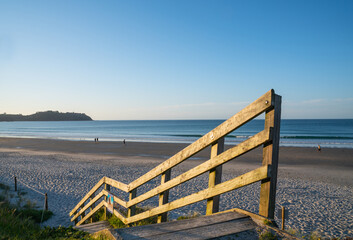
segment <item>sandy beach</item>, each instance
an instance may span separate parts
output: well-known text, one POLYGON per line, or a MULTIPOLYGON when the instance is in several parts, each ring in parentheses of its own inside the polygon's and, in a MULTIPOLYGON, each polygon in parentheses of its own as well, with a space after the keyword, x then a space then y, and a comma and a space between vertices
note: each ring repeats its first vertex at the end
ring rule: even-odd
MULTIPOLYGON (((127 142, 124 146, 123 142, 99 142, 69 141, 38 139, 0 138, 0 181, 13 187, 13 177, 17 176, 23 182, 39 191, 48 193, 49 201, 49 209, 54 212, 54 217, 43 225, 57 226, 62 225, 67 226, 71 224, 68 214, 84 195, 104 176, 112 178, 128 184, 179 151, 184 148, 187 144, 149 143, 127 142)), ((353 149, 325 148, 320 152, 313 148, 280 147, 277 193, 277 210, 284 205, 289 211, 289 218, 286 223, 286 227, 296 229, 305 234, 316 231, 325 238, 332 237, 353 236, 353 149)), ((254 212, 258 212, 259 190, 259 183, 222 195, 220 206, 221 210, 237 207, 254 212)), ((222 179, 224 181, 261 165, 262 153, 261 147, 236 159, 224 165, 222 179)), ((205 174, 170 191, 170 201, 178 197, 204 189, 209 182, 205 174)), ((173 169, 172 177, 184 172, 208 158, 210 151, 206 149, 173 169)), ((201 202, 168 213, 170 219, 193 212, 205 213, 205 203, 201 202)), ((27 197, 34 200, 41 206, 43 205, 43 196, 27 188, 20 183, 18 187, 27 192, 27 197)), ((160 179, 156 179, 138 189, 138 192, 145 192, 156 184, 160 179)), ((146 201, 145 205, 157 205, 156 198, 146 201)), ((126 199, 128 196, 120 196, 126 199)))

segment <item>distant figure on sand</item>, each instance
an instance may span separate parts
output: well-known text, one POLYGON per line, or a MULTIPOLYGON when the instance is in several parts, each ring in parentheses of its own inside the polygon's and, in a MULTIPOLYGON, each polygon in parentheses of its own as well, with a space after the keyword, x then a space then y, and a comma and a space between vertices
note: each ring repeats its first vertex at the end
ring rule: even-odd
POLYGON ((123 141, 124 146, 126 142, 125 143, 125 138, 123 141))
POLYGON ((317 149, 319 153, 321 150, 321 146, 319 144, 317 149))

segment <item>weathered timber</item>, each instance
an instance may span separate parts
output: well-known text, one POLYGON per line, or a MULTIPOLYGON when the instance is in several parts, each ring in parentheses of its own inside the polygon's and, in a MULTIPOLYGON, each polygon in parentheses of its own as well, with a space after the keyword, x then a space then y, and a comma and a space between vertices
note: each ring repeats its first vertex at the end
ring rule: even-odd
MULTIPOLYGON (((128 205, 127 203, 128 207, 128 217, 130 217, 134 215, 135 215, 136 211, 136 205, 128 205)), ((130 202, 135 198, 136 198, 137 193, 137 189, 136 188, 134 189, 130 192, 129 193, 129 202, 130 202)))
POLYGON ((254 228, 255 226, 248 216, 234 212, 229 212, 215 215, 202 216, 197 218, 150 225, 115 230, 122 239, 177 239, 205 239, 223 236, 254 228), (231 221, 233 223, 228 226, 231 221))
POLYGON ((116 180, 106 177, 105 178, 105 183, 110 185, 111 186, 119 189, 125 192, 128 192, 128 186, 125 184, 116 180))
POLYGON ((274 107, 266 112, 265 119, 265 128, 273 128, 272 135, 273 133, 272 140, 264 145, 263 152, 263 165, 271 165, 271 178, 269 179, 262 180, 261 184, 260 197, 259 214, 265 217, 273 219, 274 218, 275 206, 276 187, 277 181, 278 157, 279 148, 280 128, 281 104, 281 97, 275 94, 274 103, 274 107))
POLYGON ((249 105, 220 125, 199 139, 170 158, 151 170, 147 173, 129 184, 128 187, 129 191, 136 188, 141 185, 150 180, 156 177, 171 168, 181 163, 181 162, 194 155, 206 147, 217 141, 221 138, 253 119, 265 111, 269 109, 273 108, 272 102, 273 104, 274 91, 270 90, 265 94, 261 97, 249 105))
POLYGON ((228 161, 240 156, 270 140, 270 128, 259 133, 239 144, 215 157, 211 160, 209 160, 193 168, 188 171, 153 189, 127 202, 127 207, 134 205, 152 197, 162 192, 178 185, 202 174, 228 161))
POLYGON ((90 217, 101 208, 104 206, 104 202, 106 201, 103 201, 101 202, 91 211, 84 217, 78 222, 76 226, 78 226, 85 222, 89 217, 90 217))
MULTIPOLYGON (((209 175, 209 187, 213 187, 218 184, 221 183, 222 175, 222 165, 218 165, 220 166, 214 168, 210 170, 209 175)), ((219 203, 220 195, 207 199, 206 208, 206 215, 210 215, 211 214, 219 211, 219 203)), ((210 161, 218 155, 224 151, 224 138, 220 138, 217 142, 213 144, 211 148, 211 152, 210 161)))
MULTIPOLYGON (((80 211, 75 214, 71 219, 71 221, 73 221, 77 218, 96 202, 103 196, 103 193, 101 192, 95 196, 90 202, 83 207, 82 207, 80 211)), ((92 209, 91 210, 92 212, 92 209)))
MULTIPOLYGON (((95 202, 93 202, 90 207, 90 211, 92 211, 93 210, 95 206, 95 202)), ((95 193, 93 193, 90 198, 90 202, 94 199, 95 195, 95 193)), ((93 223, 93 217, 91 217, 89 221, 91 222, 89 223, 93 223)))
POLYGON ((87 194, 82 199, 73 209, 70 213, 70 215, 71 217, 74 213, 76 211, 89 199, 91 195, 97 191, 104 183, 104 181, 105 177, 103 177, 87 194))
MULTIPOLYGON (((168 203, 169 197, 169 190, 163 191, 165 192, 160 193, 159 198, 159 206, 163 205, 164 204, 168 203)), ((162 184, 170 180, 171 176, 171 168, 164 173, 162 174, 161 179, 161 184, 162 184)), ((159 215, 158 215, 157 219, 157 223, 166 222, 167 220, 167 212, 164 213, 159 215)))
POLYGON ((87 232, 91 234, 95 233, 96 232, 100 231, 104 229, 108 229, 112 228, 109 223, 110 222, 104 221, 101 221, 97 222, 73 227, 81 231, 87 232))
MULTIPOLYGON (((107 207, 108 206, 104 205, 104 219, 107 220, 107 207)), ((106 183, 105 182, 104 189, 105 190, 109 192, 110 190, 110 185, 106 183)), ((107 200, 107 196, 105 196, 105 202, 107 202, 108 198, 107 200)))
MULTIPOLYGON (((260 98, 208 133, 161 164, 128 185, 104 176, 75 207, 70 213, 70 216, 74 215, 72 219, 78 225, 83 223, 102 207, 108 207, 107 198, 108 194, 113 196, 115 203, 128 209, 127 217, 123 216, 113 205, 112 213, 126 224, 130 224, 157 215, 157 222, 163 224, 169 211, 207 199, 206 215, 214 215, 218 210, 220 195, 233 190, 261 180, 259 215, 240 209, 233 209, 225 212, 238 212, 246 214, 256 220, 262 221, 269 218, 273 218, 275 207, 275 197, 277 177, 280 121, 281 97, 275 94, 272 89, 260 98), (263 145, 263 159, 261 167, 225 182, 221 183, 222 168, 223 164, 244 154, 260 146, 263 145), (264 130, 224 152, 224 136, 256 117, 266 111, 264 130), (168 202, 168 195, 170 189, 207 172, 209 170, 209 187, 196 193, 168 202), (170 173, 172 168, 210 145, 211 145, 211 154, 210 159, 170 180, 170 173), (159 206, 136 215, 136 205, 159 194, 159 206), (137 197, 137 188, 161 174, 161 184, 137 197), (130 194, 128 202, 122 200, 110 192, 110 186, 114 187, 130 194), (94 196, 95 192, 104 184, 105 188, 98 195, 94 196), (95 204, 102 196, 107 196, 96 207, 95 204), (89 208, 90 212, 85 216, 85 211, 89 208)), ((198 234, 197 231, 201 231, 201 235, 208 231, 200 229, 190 231, 188 237, 198 234)), ((176 237, 172 234, 171 236, 164 235, 164 237, 176 237)), ((216 236, 213 232, 209 237, 216 236)), ((221 227, 227 229, 226 224, 221 227)))
POLYGON ((161 206, 156 207, 152 209, 136 215, 127 218, 127 222, 131 223, 157 215, 167 211, 169 211, 185 206, 198 202, 217 195, 231 191, 238 188, 246 186, 255 182, 260 181, 269 177, 268 166, 263 166, 256 169, 235 178, 222 183, 217 185, 212 188, 209 188, 176 200, 161 206))

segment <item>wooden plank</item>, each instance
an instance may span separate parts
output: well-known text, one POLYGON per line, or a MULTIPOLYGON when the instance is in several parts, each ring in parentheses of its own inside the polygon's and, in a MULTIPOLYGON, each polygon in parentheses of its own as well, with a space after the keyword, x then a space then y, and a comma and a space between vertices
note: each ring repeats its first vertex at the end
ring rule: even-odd
POLYGON ((132 190, 129 194, 129 202, 127 203, 128 207, 128 213, 127 217, 131 217, 131 216, 135 215, 136 211, 136 205, 129 205, 128 203, 132 201, 135 197, 136 198, 137 193, 137 189, 136 188, 132 190))
MULTIPOLYGON (((71 218, 71 221, 73 221, 77 218, 83 213, 97 201, 103 196, 103 193, 101 192, 98 194, 87 204, 77 213, 71 218)), ((92 212, 92 209, 91 210, 92 212)))
POLYGON ((167 239, 172 240, 181 240, 179 239, 187 240, 191 240, 212 239, 239 233, 244 231, 256 229, 257 225, 250 219, 246 218, 244 219, 233 220, 229 221, 202 227, 189 229, 170 233, 151 236, 142 238, 144 239, 159 240, 163 240, 167 239))
POLYGON ((96 212, 102 207, 104 206, 104 202, 106 201, 102 201, 92 210, 94 211, 91 211, 83 218, 78 222, 76 226, 80 226, 83 223, 96 212))
POLYGON ((105 177, 104 177, 87 193, 81 200, 73 209, 70 213, 70 215, 71 217, 74 213, 76 211, 89 199, 91 195, 99 189, 103 184, 105 180, 105 177))
POLYGON ((272 89, 266 93, 258 99, 224 122, 214 129, 167 160, 162 163, 128 185, 128 190, 130 191, 145 183, 161 174, 171 168, 181 163, 181 162, 194 155, 206 147, 217 141, 229 133, 240 127, 246 123, 259 115, 265 111, 272 108, 272 99, 274 95, 274 90, 272 89))
MULTIPOLYGON (((93 202, 90 207, 90 211, 92 211, 94 209, 95 205, 93 202)), ((95 195, 94 193, 93 193, 90 198, 90 202, 94 199, 95 195)), ((91 217, 89 221, 91 222, 89 223, 93 223, 93 217, 91 217)))
MULTIPOLYGON (((222 173, 222 165, 219 165, 219 166, 210 170, 209 175, 209 188, 221 183, 222 173)), ((219 203, 220 195, 207 199, 206 208, 206 215, 209 215, 219 211, 219 203)), ((211 146, 211 154, 210 161, 218 155, 224 151, 224 137, 211 146)))
POLYGON ((127 218, 128 223, 131 223, 169 211, 198 202, 217 195, 228 192, 233 190, 253 183, 269 177, 268 166, 263 166, 235 178, 222 183, 215 186, 216 187, 206 189, 190 195, 183 198, 178 199, 174 201, 133 216, 127 218))
POLYGON ((136 204, 148 199, 160 193, 178 185, 202 174, 206 172, 239 156, 269 141, 270 137, 270 129, 266 129, 241 143, 234 147, 211 159, 178 176, 163 184, 127 202, 127 206, 129 207, 136 204))
POLYGON ((266 219, 268 221, 270 220, 266 218, 257 214, 250 212, 249 211, 238 208, 234 208, 233 210, 239 213, 246 215, 250 217, 255 221, 264 223, 266 219))
POLYGON ((116 232, 122 237, 128 238, 129 236, 140 237, 145 237, 152 236, 164 233, 168 233, 173 232, 210 225, 237 219, 248 218, 248 216, 234 212, 229 212, 221 214, 214 215, 202 216, 196 218, 176 221, 158 224, 152 224, 143 226, 139 226, 130 228, 116 229, 116 232))
POLYGON ((108 194, 112 196, 113 196, 114 200, 114 202, 115 202, 121 206, 125 208, 127 208, 127 203, 128 202, 124 201, 113 194, 109 191, 105 190, 102 190, 102 193, 106 196, 108 196, 108 194))
POLYGON ((259 214, 265 217, 273 219, 274 218, 275 206, 276 189, 277 179, 278 157, 279 148, 280 128, 281 102, 281 96, 275 95, 275 99, 274 108, 266 112, 265 119, 265 128, 269 127, 273 128, 273 133, 272 141, 264 145, 263 152, 263 165, 271 165, 271 178, 262 181, 261 184, 260 197, 259 214))
MULTIPOLYGON (((105 204, 104 207, 105 205, 104 210, 104 220, 107 220, 107 207, 105 204)), ((105 182, 104 189, 105 190, 109 192, 110 190, 110 185, 106 183, 105 182)), ((107 196, 105 196, 105 202, 107 202, 107 196)))
POLYGON ((108 222, 106 221, 98 221, 100 222, 93 223, 77 226, 73 227, 79 230, 87 232, 91 234, 102 230, 104 229, 108 229, 112 228, 108 222))
POLYGON ((125 192, 128 192, 128 185, 125 184, 116 180, 106 177, 105 178, 105 183, 106 183, 112 186, 113 187, 117 188, 125 192))
MULTIPOLYGON (((168 203, 169 197, 169 190, 167 190, 163 192, 159 195, 159 206, 163 205, 164 204, 168 203)), ((161 179, 161 184, 162 184, 170 180, 171 176, 171 169, 168 170, 162 174, 161 179)), ((166 222, 167 220, 167 212, 157 216, 157 223, 166 222)))

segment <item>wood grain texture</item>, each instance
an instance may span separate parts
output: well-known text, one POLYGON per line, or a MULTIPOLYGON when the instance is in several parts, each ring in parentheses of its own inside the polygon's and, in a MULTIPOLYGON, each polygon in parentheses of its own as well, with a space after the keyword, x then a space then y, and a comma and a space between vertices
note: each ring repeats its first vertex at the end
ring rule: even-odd
MULTIPOLYGON (((167 190, 159 194, 159 206, 160 206, 164 204, 168 203, 169 197, 169 190, 167 190)), ((170 180, 171 176, 171 169, 170 169, 166 171, 166 172, 162 174, 161 179, 161 184, 163 184, 168 181, 170 180)), ((157 219, 157 223, 166 222, 167 220, 167 212, 164 213, 159 215, 158 215, 157 219)))
POLYGON ((96 232, 100 231, 104 229, 108 229, 111 228, 109 222, 105 221, 99 221, 101 222, 97 222, 83 225, 73 227, 79 230, 87 232, 91 234, 95 233, 96 232))
POLYGON ((97 206, 84 217, 78 222, 76 226, 80 226, 83 223, 96 212, 101 208, 104 206, 105 201, 101 201, 97 206))
MULTIPOLYGON (((166 221, 167 212, 182 207, 207 199, 206 215, 214 215, 218 210, 220 195, 233 190, 256 182, 261 181, 259 214, 257 218, 273 218, 275 203, 278 161, 279 135, 280 127, 281 97, 275 94, 272 89, 260 98, 184 149, 128 185, 107 177, 103 177, 85 196, 70 213, 70 216, 74 215, 71 220, 80 225, 102 207, 106 208, 109 204, 105 201, 108 194, 113 196, 114 202, 129 210, 126 218, 114 208, 112 213, 126 224, 130 224, 157 215, 157 223, 166 221), (261 167, 222 183, 221 178, 223 164, 244 154, 256 148, 263 144, 263 159, 261 167), (264 130, 224 152, 224 136, 256 117, 266 111, 264 130), (209 184, 208 188, 171 202, 167 202, 170 189, 207 172, 209 170, 209 184), (210 159, 170 180, 172 168, 212 144, 210 159), (136 205, 159 194, 159 206, 136 215, 136 205), (161 185, 160 185, 138 196, 136 188, 161 174, 161 185), (110 186, 129 193, 129 201, 122 200, 110 192, 110 186), (105 189, 95 196, 95 192, 105 183, 105 189), (102 196, 107 196, 96 207, 95 204, 102 196), (85 212, 89 207, 91 211, 85 216, 85 212), (91 200, 85 205, 87 199, 91 200), (81 221, 78 220, 81 215, 81 221)), ((228 212, 238 211, 246 214, 246 211, 234 209, 228 212)), ((247 212, 249 216, 256 217, 254 213, 247 212)), ((196 234, 203 234, 202 231, 196 234)))
MULTIPOLYGON (((213 187, 218 184, 221 183, 222 175, 222 165, 219 165, 209 171, 209 182, 208 187, 213 187)), ((220 195, 207 199, 206 208, 206 215, 209 215, 219 211, 219 205, 220 195)), ((219 139, 216 143, 212 144, 211 151, 210 161, 218 155, 222 153, 224 150, 224 137, 219 139)))
POLYGON ((263 166, 235 178, 222 183, 217 185, 212 188, 209 188, 190 195, 183 198, 178 199, 174 201, 133 216, 127 218, 128 223, 131 223, 169 211, 198 202, 217 195, 242 187, 246 186, 255 182, 260 181, 269 177, 268 166, 263 166))
POLYGON ((265 217, 272 219, 274 218, 277 177, 278 163, 279 146, 280 130, 281 106, 281 97, 275 94, 274 101, 274 107, 266 112, 265 119, 265 128, 272 127, 272 140, 263 146, 263 165, 271 165, 271 178, 263 180, 261 183, 260 197, 259 214, 265 217))
POLYGON ((227 235, 255 228, 255 225, 248 216, 234 212, 229 212, 221 214, 204 216, 192 219, 176 221, 158 224, 154 224, 130 228, 120 229, 116 229, 115 232, 123 239, 131 240, 136 239, 208 239, 227 235))
POLYGON ((176 177, 165 183, 129 201, 126 205, 129 207, 152 197, 160 193, 178 185, 202 174, 241 155, 269 141, 270 137, 270 128, 259 133, 239 144, 217 156, 212 159, 205 162, 176 177))
POLYGON ((106 177, 105 178, 105 183, 111 185, 111 186, 119 189, 125 192, 128 192, 128 185, 125 184, 116 180, 106 177))
POLYGON ((259 115, 265 111, 273 107, 272 102, 273 104, 274 91, 270 90, 265 94, 255 101, 227 120, 211 131, 170 158, 151 170, 147 173, 129 184, 127 189, 130 191, 145 183, 161 174, 171 168, 181 163, 181 162, 194 155, 203 149, 215 142, 229 133, 240 127, 246 123, 259 115))

